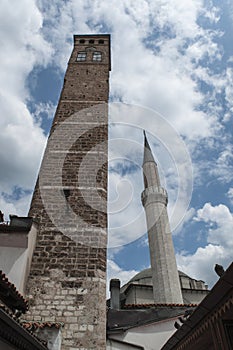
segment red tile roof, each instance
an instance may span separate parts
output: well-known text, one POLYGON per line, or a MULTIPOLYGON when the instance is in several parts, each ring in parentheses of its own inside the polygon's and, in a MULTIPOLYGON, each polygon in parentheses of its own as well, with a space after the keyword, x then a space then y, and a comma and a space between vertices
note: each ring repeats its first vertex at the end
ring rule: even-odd
POLYGON ((55 323, 51 322, 39 322, 33 321, 35 322, 25 321, 21 321, 21 322, 26 329, 33 331, 39 328, 42 329, 46 327, 52 328, 53 327, 59 329, 64 326, 64 324, 60 322, 55 323))
POLYGON ((5 274, 0 269, 0 300, 8 307, 14 312, 15 310, 19 310, 23 312, 24 314, 28 309, 28 302, 18 291, 14 284, 10 282, 9 281, 5 274))
POLYGON ((17 325, 18 329, 23 328, 38 345, 40 344, 40 348, 46 350, 47 348, 47 343, 39 338, 34 334, 32 330, 28 329, 24 324, 24 322, 20 322, 22 321, 14 314, 7 309, 4 305, 0 305, 0 313, 4 314, 10 319, 14 322, 16 322, 15 324, 17 325))
POLYGON ((169 307, 173 308, 180 307, 178 308, 182 307, 186 308, 191 307, 193 308, 198 306, 198 304, 172 304, 164 303, 162 304, 128 304, 124 305, 123 309, 145 309, 154 308, 165 307, 169 308, 169 307))

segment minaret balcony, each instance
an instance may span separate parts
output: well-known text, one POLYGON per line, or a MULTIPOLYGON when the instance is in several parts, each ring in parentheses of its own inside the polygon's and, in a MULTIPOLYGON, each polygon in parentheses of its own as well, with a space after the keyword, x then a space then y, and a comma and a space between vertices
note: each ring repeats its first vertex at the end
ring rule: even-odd
POLYGON ((167 191, 162 187, 152 186, 150 186, 143 191, 141 195, 141 200, 144 207, 145 205, 153 202, 162 203, 165 205, 167 205, 168 199, 167 191))

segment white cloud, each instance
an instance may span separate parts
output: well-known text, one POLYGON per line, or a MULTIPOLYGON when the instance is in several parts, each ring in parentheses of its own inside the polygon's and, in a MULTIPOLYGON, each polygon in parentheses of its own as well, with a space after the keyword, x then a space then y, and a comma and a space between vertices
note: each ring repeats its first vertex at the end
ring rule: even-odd
POLYGON ((214 267, 216 263, 221 264, 227 267, 230 262, 226 257, 223 247, 216 245, 209 244, 203 248, 198 248, 194 255, 178 254, 176 256, 178 269, 189 275, 189 276, 198 280, 202 280, 211 288, 216 281, 217 281, 218 277, 214 271, 214 267), (227 263, 224 262, 227 261, 227 263))
POLYGON ((232 67, 228 67, 226 70, 226 76, 225 93, 225 97, 228 104, 228 108, 229 108, 231 114, 233 114, 233 69, 232 67))
POLYGON ((231 203, 233 204, 233 188, 232 187, 228 190, 227 195, 231 203))
POLYGON ((1 161, 0 176, 0 181, 1 191, 8 192, 15 186, 30 190, 35 180, 39 165, 41 156, 45 143, 45 137, 42 129, 35 124, 25 104, 16 97, 16 98, 10 95, 4 98, 0 96, 0 110, 3 114, 3 118, 1 119, 0 138, 0 157, 1 161))
POLYGON ((233 237, 232 233, 233 231, 233 217, 231 212, 226 206, 221 204, 213 207, 210 203, 206 203, 203 208, 198 210, 195 220, 206 224, 208 229, 207 242, 207 246, 198 248, 194 254, 177 253, 177 260, 179 269, 180 269, 188 274, 192 277, 203 280, 211 286, 218 278, 214 270, 215 263, 222 264, 226 269, 232 261, 233 237))
MULTIPOLYGON (((27 76, 36 65, 46 65, 49 61, 52 51, 51 45, 46 42, 41 34, 41 29, 43 25, 43 18, 34 1, 23 0, 19 3, 2 1, 0 5, 0 18, 1 26, 0 30, 1 38, 1 49, 0 58, 1 62, 0 71, 0 78, 1 82, 0 89, 0 165, 0 190, 11 196, 15 187, 22 188, 26 190, 31 189, 34 184, 38 170, 41 157, 46 140, 43 131, 34 120, 27 107, 27 103, 30 98, 30 92, 27 90, 26 83, 27 76)), ((11 212, 15 209, 20 214, 25 213, 25 206, 26 197, 19 201, 13 199, 12 207, 2 198, 1 209, 7 213, 11 212)))
POLYGON ((25 80, 28 74, 32 69, 35 64, 39 64, 43 65, 48 63, 52 50, 50 45, 46 42, 40 32, 43 24, 43 17, 36 6, 35 1, 23 0, 16 6, 14 2, 2 1, 0 5, 1 37, 1 51, 0 55, 1 65, 0 70, 1 84, 1 88, 4 88, 5 94, 10 93, 21 98, 25 98, 27 96, 27 92, 25 88, 25 80))
POLYGON ((134 270, 125 270, 123 269, 112 260, 108 260, 107 279, 107 288, 106 293, 107 291, 107 297, 109 297, 109 283, 111 279, 116 278, 120 279, 121 283, 121 287, 122 286, 130 280, 138 271, 134 270))
POLYGON ((206 140, 202 140, 196 147, 194 144, 195 151, 191 150, 191 152, 195 157, 195 162, 194 160, 193 165, 195 184, 195 188, 197 191, 199 184, 205 185, 208 193, 208 187, 213 183, 222 185, 223 184, 230 184, 232 180, 233 164, 233 158, 232 153, 233 151, 231 139, 231 135, 228 129, 226 128, 219 133, 219 138, 215 138, 213 137, 206 140))
MULTIPOLYGON (((67 58, 71 49, 71 40, 70 33, 83 33, 103 31, 112 31, 112 59, 113 63, 111 91, 113 95, 119 96, 128 102, 141 104, 153 108, 170 120, 180 132, 189 137, 196 138, 209 136, 216 131, 215 119, 206 113, 199 111, 198 107, 205 102, 205 95, 198 89, 197 80, 200 66, 199 61, 207 56, 209 60, 221 59, 221 51, 215 40, 219 33, 209 29, 205 29, 198 24, 199 15, 205 16, 211 22, 218 22, 218 11, 216 7, 210 5, 206 8, 203 1, 174 1, 166 0, 148 1, 142 0, 136 3, 131 0, 122 3, 116 0, 109 2, 95 0, 90 3, 85 1, 49 1, 39 0, 39 6, 46 22, 42 30, 55 49, 53 59, 56 64, 65 69, 67 58)), ((211 82, 213 72, 206 70, 205 74, 211 82)))
POLYGON ((9 196, 0 196, 0 207, 2 211, 4 214, 4 220, 7 221, 9 220, 9 214, 11 214, 21 216, 27 216, 31 199, 31 194, 21 194, 21 198, 15 199, 13 195, 9 196))
POLYGON ((215 161, 214 164, 211 164, 210 173, 211 174, 215 176, 215 178, 218 178, 218 180, 224 183, 230 182, 232 180, 233 164, 233 146, 230 144, 225 144, 224 150, 221 151, 218 157, 215 161))
POLYGON ((41 125, 43 118, 52 119, 53 119, 56 110, 56 106, 50 101, 45 103, 41 102, 35 104, 35 110, 33 113, 33 117, 39 126, 40 125, 41 125))
POLYGON ((221 204, 213 207, 210 203, 206 203, 203 208, 198 210, 196 220, 199 221, 203 221, 208 224, 209 228, 207 240, 210 243, 220 245, 224 247, 224 248, 228 248, 229 246, 233 247, 233 237, 232 233, 233 225, 233 217, 231 211, 226 206, 221 204))

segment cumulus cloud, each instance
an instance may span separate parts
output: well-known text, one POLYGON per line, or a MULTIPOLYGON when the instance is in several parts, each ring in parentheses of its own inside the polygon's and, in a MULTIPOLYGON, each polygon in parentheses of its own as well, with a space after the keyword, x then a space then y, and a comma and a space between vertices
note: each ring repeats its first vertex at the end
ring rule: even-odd
POLYGON ((232 187, 228 190, 227 195, 232 205, 233 203, 233 188, 232 187))
POLYGON ((226 144, 224 148, 219 154, 218 158, 216 159, 215 164, 210 171, 210 173, 214 175, 218 180, 224 183, 228 183, 232 180, 233 162, 233 148, 231 144, 226 144))
POLYGON ((31 189, 36 177, 36 173, 38 170, 42 153, 45 143, 45 137, 41 128, 35 124, 25 104, 16 97, 10 96, 0 98, 1 103, 0 108, 3 116, 1 120, 0 137, 0 156, 1 160, 0 177, 0 181, 1 191, 6 192, 10 192, 12 188, 16 186, 26 189, 31 189))
MULTIPOLYGON (((22 188, 26 190, 31 189, 35 180, 44 146, 46 140, 43 131, 40 127, 34 120, 27 107, 27 102, 30 97, 30 93, 26 87, 26 80, 28 75, 35 65, 47 65, 52 51, 51 45, 43 38, 40 31, 43 24, 43 18, 34 1, 24 0, 16 5, 14 2, 3 1, 0 5, 1 37, 1 49, 0 58, 1 62, 0 71, 0 116, 1 114, 0 129, 0 191, 12 196, 14 202, 13 194, 15 187, 22 188)), ((15 201, 11 210, 16 209, 18 213, 22 213, 26 214, 15 201)), ((4 211, 8 211, 9 205, 2 203, 4 211)))
POLYGON ((106 293, 107 291, 107 297, 109 297, 109 283, 112 278, 116 278, 120 279, 121 283, 121 287, 122 286, 130 280, 138 271, 134 270, 125 270, 123 269, 112 260, 108 260, 107 279, 107 288, 106 293))
POLYGON ((43 118, 52 119, 55 113, 56 107, 51 101, 50 101, 43 103, 44 102, 40 102, 36 104, 35 104, 33 113, 32 113, 35 120, 36 120, 37 124, 41 125, 43 120, 43 118))
POLYGON ((203 221, 208 224, 209 228, 207 241, 210 243, 223 246, 225 249, 229 246, 233 247, 233 237, 232 233, 233 225, 233 218, 232 214, 229 209, 229 208, 221 204, 217 206, 213 207, 210 203, 206 203, 203 208, 198 210, 196 220, 199 221, 203 221))
POLYGON ((213 270, 216 263, 223 265, 226 269, 232 261, 233 238, 232 234, 233 228, 233 216, 228 207, 222 204, 216 206, 212 206, 211 203, 206 203, 202 208, 198 210, 196 215, 195 220, 199 222, 204 222, 208 231, 207 240, 207 245, 203 247, 198 248, 193 255, 182 253, 177 254, 178 268, 195 278, 201 279, 208 283, 210 288, 218 278, 213 270))
POLYGON ((15 196, 15 191, 13 191, 10 196, 5 194, 0 197, 0 208, 2 209, 4 216, 4 220, 7 221, 9 220, 9 214, 13 214, 14 215, 17 213, 18 216, 23 216, 27 215, 28 212, 31 199, 31 194, 20 192, 21 193, 16 195, 18 196, 15 196))
MULTIPOLYGON (((91 33, 107 31, 112 33, 112 59, 113 63, 111 92, 114 97, 132 103, 138 103, 152 108, 156 110, 172 122, 178 131, 189 137, 193 138, 210 136, 215 130, 214 124, 215 120, 212 116, 197 107, 206 102, 206 96, 200 90, 198 86, 198 80, 204 78, 200 74, 200 62, 205 59, 209 61, 222 59, 222 52, 215 40, 221 34, 209 28, 205 29, 197 23, 200 16, 205 17, 210 23, 217 22, 219 17, 217 8, 210 5, 206 7, 202 1, 172 1, 168 0, 146 1, 142 0, 136 3, 131 0, 122 3, 115 0, 110 3, 96 0, 89 3, 82 1, 53 1, 49 2, 42 0, 37 2, 47 24, 41 30, 54 48, 53 61, 64 70, 71 47, 71 40, 70 33, 91 33)), ((213 86, 213 72, 204 65, 205 81, 213 86)))
POLYGON ((233 69, 232 67, 228 67, 226 70, 226 76, 225 93, 225 97, 228 104, 229 111, 228 112, 228 116, 230 112, 231 116, 233 113, 233 69))

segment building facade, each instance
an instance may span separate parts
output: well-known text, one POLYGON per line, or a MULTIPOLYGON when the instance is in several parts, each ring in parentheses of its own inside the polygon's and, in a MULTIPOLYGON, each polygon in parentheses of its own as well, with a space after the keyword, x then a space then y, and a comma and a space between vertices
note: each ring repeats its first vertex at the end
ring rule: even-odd
POLYGON ((108 109, 110 58, 110 35, 74 35, 74 47, 68 65, 62 90, 32 200, 29 215, 37 221, 39 225, 36 244, 32 259, 27 286, 27 295, 29 299, 29 311, 27 315, 28 320, 39 322, 63 322, 61 341, 61 350, 86 349, 105 349, 106 307, 105 299, 106 281, 107 205, 108 109))
POLYGON ((181 323, 177 330, 168 340, 160 350, 204 350, 208 349, 219 350, 231 350, 233 347, 233 280, 233 262, 231 264, 213 287, 209 294, 205 297, 195 310, 185 322, 181 323))

